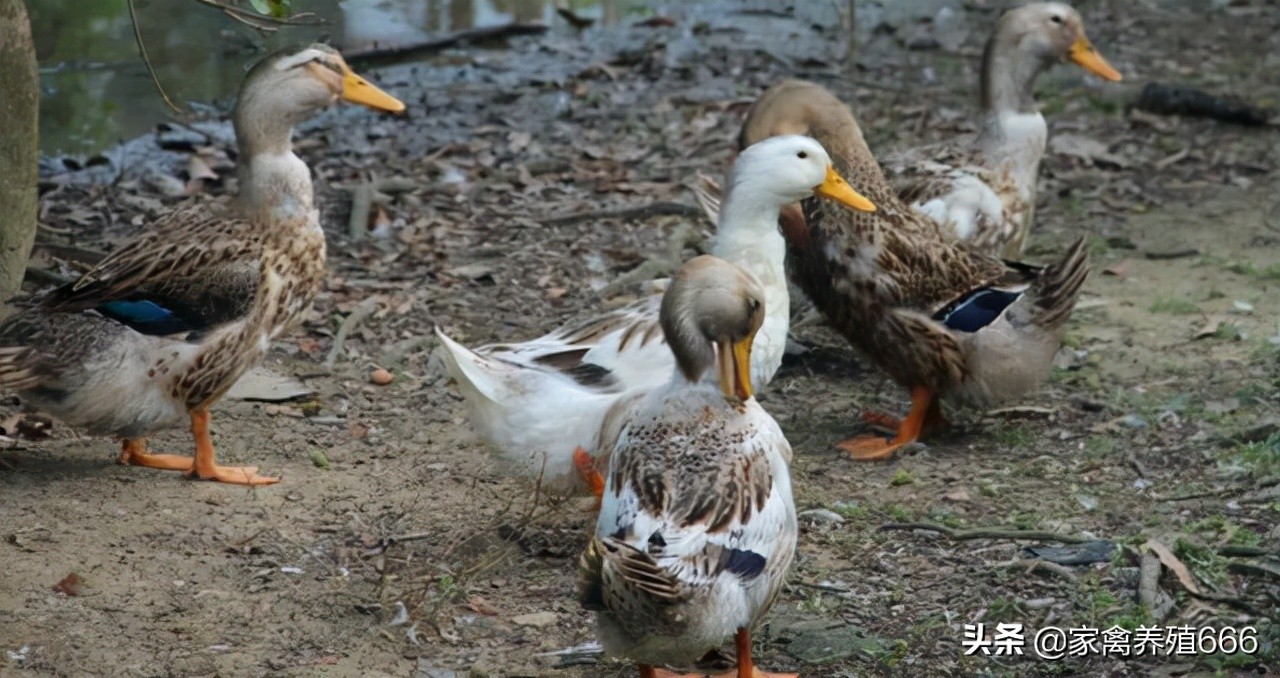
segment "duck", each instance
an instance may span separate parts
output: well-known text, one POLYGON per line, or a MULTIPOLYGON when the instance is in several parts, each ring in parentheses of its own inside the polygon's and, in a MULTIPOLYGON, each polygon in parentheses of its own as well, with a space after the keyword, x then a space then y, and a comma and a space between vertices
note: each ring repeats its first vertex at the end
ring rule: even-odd
POLYGON ((317 44, 270 54, 247 72, 232 116, 240 155, 240 193, 230 208, 193 198, 156 219, 146 232, 123 244, 79 278, 52 290, 0 324, 0 388, 16 393, 26 406, 50 414, 67 425, 93 435, 120 439, 119 464, 180 471, 193 478, 247 486, 271 485, 280 479, 258 474, 256 467, 218 466, 210 433, 210 409, 247 369, 262 359, 272 342, 299 321, 322 286, 325 273, 325 238, 314 203, 310 169, 292 150, 292 128, 340 99, 383 111, 401 113, 405 105, 355 73, 333 47, 317 44), (193 457, 149 452, 147 438, 162 429, 188 425, 196 443, 193 457))
MULTIPOLYGON (((655 281, 651 292, 631 304, 559 328, 543 336, 520 343, 497 343, 469 350, 436 327, 446 367, 467 403, 473 428, 510 468, 539 478, 543 487, 574 491, 586 490, 598 497, 603 489, 597 440, 609 424, 614 406, 667 383, 677 365, 665 341, 659 315, 665 281, 655 281)), ((751 378, 754 389, 766 386, 782 363, 789 321, 789 294, 784 266, 786 246, 777 226, 781 207, 812 195, 860 210, 875 210, 875 206, 858 194, 834 171, 827 151, 811 138, 784 134, 744 149, 736 161, 710 253, 748 269, 761 281, 768 308, 757 340, 751 378)))
POLYGON ((1105 81, 1118 82, 1123 76, 1105 60, 1087 37, 1081 16, 1074 8, 1060 2, 1026 4, 1002 15, 985 46, 981 65, 979 133, 971 139, 953 140, 902 151, 882 157, 882 165, 903 202, 920 211, 943 227, 949 237, 967 242, 978 249, 1007 258, 1016 258, 1022 255, 1034 217, 1038 171, 1048 135, 1047 124, 1033 97, 1037 76, 1058 62, 1070 61, 1105 81))
POLYGON ((948 427, 940 403, 961 407, 985 408, 1029 393, 1046 379, 1089 270, 1088 248, 1082 235, 1048 266, 1005 261, 965 242, 951 238, 943 226, 902 202, 872 154, 852 113, 830 91, 814 83, 789 79, 767 90, 751 105, 738 142, 749 145, 776 133, 812 135, 829 150, 837 171, 878 207, 875 213, 854 212, 807 199, 785 210, 793 222, 788 240, 788 269, 794 282, 814 303, 828 323, 894 381, 911 391, 911 407, 906 418, 870 412, 864 417, 869 422, 896 431, 891 439, 868 434, 843 441, 837 446, 860 460, 887 459, 907 444, 948 427))
POLYGON ((664 386, 649 391, 630 408, 611 445, 605 491, 594 534, 578 561, 578 600, 585 609, 596 612, 596 634, 606 654, 636 661, 641 678, 677 676, 660 667, 688 665, 733 637, 737 650, 736 678, 793 678, 797 675, 761 672, 752 661, 751 629, 761 621, 779 593, 796 548, 798 530, 789 474, 791 449, 779 426, 754 398, 750 369, 754 341, 766 319, 767 295, 758 280, 744 269, 709 254, 690 259, 674 276, 661 301, 660 321, 677 369, 664 386))

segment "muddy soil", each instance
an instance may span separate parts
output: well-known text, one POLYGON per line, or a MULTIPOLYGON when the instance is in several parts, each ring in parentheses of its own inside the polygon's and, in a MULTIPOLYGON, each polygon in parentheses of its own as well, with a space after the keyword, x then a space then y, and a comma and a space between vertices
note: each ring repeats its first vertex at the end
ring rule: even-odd
MULTIPOLYGON (((115 465, 115 444, 54 426, 49 439, 7 438, 0 456, 0 675, 625 676, 635 669, 580 649, 592 641, 591 617, 574 602, 574 563, 592 521, 587 499, 546 496, 525 479, 504 477, 469 429, 464 408, 435 353, 434 323, 468 343, 527 338, 626 297, 602 298, 599 290, 666 249, 672 234, 701 224, 685 186, 699 173, 723 173, 745 102, 786 75, 822 81, 853 105, 877 151, 971 132, 978 55, 997 8, 972 2, 935 23, 940 3, 860 4, 853 64, 834 3, 773 10, 755 2, 668 7, 674 25, 628 25, 460 48, 373 75, 412 107, 404 120, 336 110, 300 131, 300 151, 315 169, 331 244, 329 285, 304 327, 274 349, 268 368, 301 378, 316 395, 282 404, 229 399, 214 410, 215 441, 225 463, 254 463, 285 481, 258 491, 186 481, 174 475, 115 465), (416 187, 372 211, 373 239, 348 240, 348 184, 388 177, 408 177, 416 187), (331 371, 323 365, 344 319, 371 297, 377 309, 348 335, 331 371), (395 373, 387 387, 369 383, 375 366, 395 373), (672 202, 690 206, 678 215, 651 206, 672 202)), ((797 564, 756 645, 761 666, 808 676, 985 675, 1171 675, 1260 671, 1275 665, 1280 499, 1280 215, 1275 130, 1126 112, 1123 103, 1147 80, 1184 83, 1275 104, 1280 15, 1268 2, 1184 3, 1080 2, 1094 44, 1127 76, 1123 86, 1106 85, 1067 65, 1045 74, 1039 92, 1054 140, 1043 167, 1030 259, 1046 260, 1082 231, 1093 239, 1094 269, 1050 383, 1014 407, 956 414, 957 430, 884 464, 853 463, 832 444, 863 429, 863 408, 903 409, 907 398, 819 323, 802 324, 794 335, 809 351, 790 358, 761 399, 793 443, 796 500, 804 516, 797 564), (962 655, 963 624, 1021 622, 1029 626, 1254 625, 1264 641, 1259 656, 1093 657, 1056 662, 962 655), (1117 544, 1099 563, 1052 565, 1023 548, 1056 544, 1025 530, 1087 536, 1117 544), (1144 602, 1138 597, 1143 545, 1163 543, 1188 571, 1166 570, 1144 602), (1002 530, 1005 536, 971 539, 974 527, 1002 530)), ((189 151, 149 151, 104 188, 50 175, 44 190, 42 243, 105 250, 144 225, 188 162, 189 151)), ((68 274, 67 249, 44 247, 34 264, 68 274)), ((156 438, 154 448, 186 453, 191 438, 177 430, 156 438)), ((202 187, 217 195, 235 188, 225 179, 202 187)), ((195 145, 225 146, 225 132, 195 145)))

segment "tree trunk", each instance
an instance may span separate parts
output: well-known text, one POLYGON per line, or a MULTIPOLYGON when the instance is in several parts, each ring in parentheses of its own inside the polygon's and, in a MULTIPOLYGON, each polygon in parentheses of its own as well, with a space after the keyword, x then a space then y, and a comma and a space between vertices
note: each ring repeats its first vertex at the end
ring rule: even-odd
POLYGON ((0 0, 0 128, 0 299, 7 299, 20 288, 35 235, 37 218, 38 122, 39 85, 35 51, 26 9, 22 0, 0 0))

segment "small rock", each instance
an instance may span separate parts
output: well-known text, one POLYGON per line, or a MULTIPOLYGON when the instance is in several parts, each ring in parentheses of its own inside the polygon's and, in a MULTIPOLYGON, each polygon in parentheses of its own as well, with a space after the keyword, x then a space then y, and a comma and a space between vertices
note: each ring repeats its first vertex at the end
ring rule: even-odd
POLYGON ((369 379, 372 384, 383 386, 390 384, 394 379, 394 375, 389 371, 382 368, 377 368, 371 372, 369 379))
POLYGON ((424 658, 418 658, 414 674, 414 678, 459 678, 459 674, 452 670, 439 668, 430 664, 424 658))
POLYGON ((531 613, 515 616, 509 620, 516 625, 537 628, 543 628, 554 625, 557 621, 558 617, 554 612, 541 612, 531 613))
POLYGON ((800 660, 810 664, 824 664, 833 662, 860 654, 865 658, 873 658, 879 656, 884 650, 884 645, 880 638, 861 636, 861 630, 851 625, 837 628, 801 634, 787 646, 787 653, 800 660))
POLYGON ((843 524, 844 518, 833 511, 822 508, 815 508, 802 511, 797 514, 797 518, 809 520, 816 524, 843 524))
POLYGON ((1147 421, 1139 415, 1135 414, 1129 414, 1120 418, 1119 422, 1123 425, 1129 428, 1136 429, 1146 428, 1148 425, 1147 421))
POLYGON ((1098 504, 1098 499, 1092 496, 1083 494, 1080 494, 1075 497, 1078 503, 1087 511, 1091 511, 1097 508, 1098 504))

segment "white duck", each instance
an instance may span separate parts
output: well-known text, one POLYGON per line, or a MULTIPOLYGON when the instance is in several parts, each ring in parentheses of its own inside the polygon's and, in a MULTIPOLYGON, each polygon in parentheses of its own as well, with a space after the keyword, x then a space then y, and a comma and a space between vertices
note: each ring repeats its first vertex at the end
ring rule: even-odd
POLYGON ((954 239, 968 241, 986 253, 1012 258, 1020 256, 1033 220, 1038 167, 1046 145, 1047 125, 1034 100, 1034 83, 1039 74, 1058 62, 1069 60, 1107 81, 1119 81, 1122 77, 1095 49, 1087 37, 1079 13, 1065 3, 1034 3, 1004 13, 985 47, 981 73, 981 130, 971 141, 953 141, 912 149, 881 158, 886 174, 903 201, 944 227, 954 239))
POLYGON ((661 323, 678 370, 665 386, 650 391, 631 408, 612 447, 607 482, 595 535, 579 561, 579 600, 585 608, 597 611, 597 634, 606 653, 637 661, 641 678, 672 676, 658 665, 688 665, 734 635, 738 652, 736 678, 782 677, 757 670, 752 663, 750 633, 776 599, 797 544, 797 526, 788 468, 792 450, 773 418, 754 400, 750 377, 753 340, 765 321, 766 293, 751 276, 738 267, 709 255, 692 259, 677 272, 661 304, 661 323))
MULTIPOLYGON (((543 483, 564 488, 586 486, 598 496, 603 484, 589 451, 596 450, 610 410, 670 381, 675 365, 658 320, 661 292, 657 292, 631 305, 522 343, 488 345, 471 351, 436 329, 445 349, 445 363, 469 405, 472 423, 481 438, 521 471, 543 478, 543 483)), ((782 361, 789 320, 789 301, 784 263, 786 247, 777 225, 782 207, 816 194, 860 210, 874 210, 874 205, 858 194, 833 170, 829 154, 811 138, 793 135, 770 138, 742 151, 735 164, 729 194, 721 211, 711 253, 751 271, 761 282, 768 311, 757 339, 751 374, 754 389, 767 385, 782 361)))

